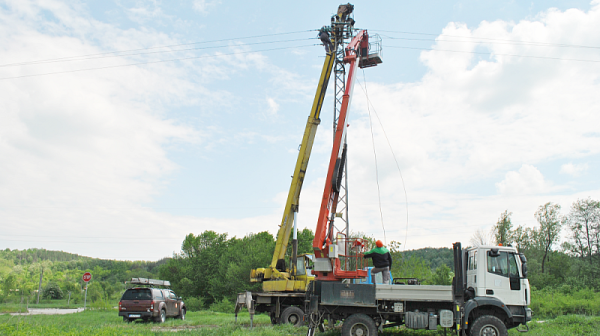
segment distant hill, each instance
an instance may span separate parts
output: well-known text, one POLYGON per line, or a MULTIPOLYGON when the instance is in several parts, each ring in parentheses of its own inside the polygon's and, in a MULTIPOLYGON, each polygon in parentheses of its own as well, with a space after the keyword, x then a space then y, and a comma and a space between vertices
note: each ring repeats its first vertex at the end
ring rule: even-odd
POLYGON ((0 259, 11 260, 16 264, 26 264, 35 263, 41 261, 49 260, 54 262, 59 261, 63 261, 80 260, 85 259, 89 260, 94 259, 76 254, 60 251, 55 251, 35 248, 23 250, 12 250, 8 249, 0 250, 0 259))
POLYGON ((102 259, 89 257, 62 251, 56 251, 36 248, 21 250, 12 250, 8 249, 0 250, 0 260, 4 260, 10 262, 15 265, 29 265, 39 263, 45 261, 50 261, 54 263, 66 263, 67 269, 78 269, 83 270, 88 269, 92 269, 97 266, 107 270, 114 269, 120 270, 127 269, 142 269, 151 273, 157 273, 160 265, 165 263, 169 258, 164 258, 158 261, 126 261, 102 259))
POLYGON ((445 264, 454 272, 453 253, 452 249, 446 248, 436 248, 428 247, 424 248, 400 252, 400 255, 402 255, 403 259, 407 259, 413 256, 420 259, 424 260, 430 264, 431 270, 434 270, 440 266, 440 265, 445 264))

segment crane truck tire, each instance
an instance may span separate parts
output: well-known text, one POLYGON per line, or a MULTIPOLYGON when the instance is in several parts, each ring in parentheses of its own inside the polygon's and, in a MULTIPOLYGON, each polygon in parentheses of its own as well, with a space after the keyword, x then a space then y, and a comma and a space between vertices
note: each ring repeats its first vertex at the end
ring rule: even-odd
POLYGON ((498 317, 490 315, 484 315, 477 318, 471 327, 471 336, 508 336, 508 332, 506 327, 502 321, 498 317))
POLYGON ((373 319, 368 316, 364 314, 353 314, 344 321, 342 327, 341 336, 378 336, 377 328, 373 319))
POLYGON ((304 314, 303 310, 299 308, 294 306, 291 306, 284 309, 280 317, 279 322, 281 324, 287 324, 287 323, 291 324, 295 326, 300 326, 304 325, 304 321, 303 318, 304 314))

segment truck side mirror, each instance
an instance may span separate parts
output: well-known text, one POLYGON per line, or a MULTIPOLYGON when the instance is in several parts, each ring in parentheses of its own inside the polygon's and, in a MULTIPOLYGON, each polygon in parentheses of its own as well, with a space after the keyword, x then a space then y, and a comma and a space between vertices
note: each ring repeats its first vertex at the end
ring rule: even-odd
POLYGON ((488 251, 488 256, 490 257, 494 257, 492 258, 498 257, 500 256, 499 249, 495 248, 493 248, 488 251))
POLYGON ((522 263, 522 274, 524 278, 527 278, 527 271, 528 273, 527 264, 527 260, 524 254, 523 253, 519 253, 519 256, 522 263))

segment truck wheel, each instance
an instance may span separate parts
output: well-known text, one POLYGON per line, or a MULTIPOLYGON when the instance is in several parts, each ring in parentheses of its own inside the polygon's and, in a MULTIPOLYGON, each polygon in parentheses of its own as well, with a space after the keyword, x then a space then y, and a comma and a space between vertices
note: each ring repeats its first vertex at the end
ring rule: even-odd
POLYGON ((291 306, 284 309, 280 317, 279 323, 282 324, 291 324, 295 326, 300 326, 304 325, 304 319, 303 321, 304 312, 300 308, 292 306, 291 306))
POLYGON ((160 323, 164 323, 166 320, 166 311, 163 309, 162 308, 158 316, 156 317, 155 322, 160 323))
POLYGON ((184 307, 183 310, 182 308, 178 317, 178 319, 183 320, 185 320, 186 310, 184 307))
POLYGON ((368 316, 364 314, 353 314, 344 321, 343 323, 341 335, 344 336, 377 336, 377 328, 374 321, 368 316))
POLYGON ((501 320, 495 316, 489 315, 485 315, 476 319, 471 328, 470 336, 508 336, 507 328, 501 320))

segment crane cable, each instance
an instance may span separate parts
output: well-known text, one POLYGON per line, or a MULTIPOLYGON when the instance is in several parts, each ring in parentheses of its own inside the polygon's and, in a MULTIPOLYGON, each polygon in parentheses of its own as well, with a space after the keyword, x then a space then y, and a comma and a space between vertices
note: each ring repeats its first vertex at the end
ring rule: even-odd
MULTIPOLYGON (((369 116, 369 123, 372 141, 373 152, 374 156, 375 170, 375 177, 377 186, 378 198, 378 202, 380 215, 384 238, 384 244, 387 245, 387 241, 383 215, 381 204, 381 196, 379 180, 377 160, 377 156, 376 152, 374 136, 372 124, 371 112, 370 111, 369 104, 367 104, 367 108, 369 116)), ((365 94, 368 98, 368 93, 367 93, 365 73, 363 68, 363 72, 364 90, 365 94)))
MULTIPOLYGON (((373 149, 375 156, 375 161, 376 159, 373 130, 372 131, 371 112, 371 107, 373 110, 373 112, 377 119, 380 125, 389 148, 393 157, 401 179, 403 189, 405 196, 406 220, 405 237, 405 241, 403 247, 403 252, 406 248, 408 234, 409 222, 409 217, 408 198, 404 180, 399 164, 390 142, 384 127, 373 105, 370 100, 367 89, 366 82, 365 73, 363 68, 363 75, 364 87, 358 83, 365 94, 367 102, 367 107, 369 115, 369 123, 371 127, 371 135, 373 143, 373 149)), ((381 201, 379 197, 379 205, 382 221, 382 225, 384 232, 384 240, 385 238, 385 230, 383 220, 383 216, 381 208, 381 201)), ((377 183, 378 189, 378 195, 379 193, 379 185, 377 167, 377 162, 375 162, 376 168, 377 183)))

